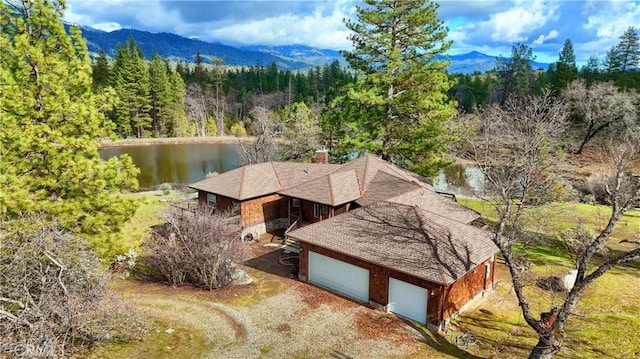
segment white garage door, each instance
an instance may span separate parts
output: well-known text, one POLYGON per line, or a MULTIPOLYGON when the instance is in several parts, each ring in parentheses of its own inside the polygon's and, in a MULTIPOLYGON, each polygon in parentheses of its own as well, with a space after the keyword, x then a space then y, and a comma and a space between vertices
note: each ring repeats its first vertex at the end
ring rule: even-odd
POLYGON ((388 311, 424 324, 426 323, 427 309, 428 293, 427 289, 390 277, 389 280, 389 296, 388 311))
POLYGON ((310 251, 309 250, 309 282, 322 286, 344 295, 363 302, 368 302, 369 298, 369 270, 310 251))

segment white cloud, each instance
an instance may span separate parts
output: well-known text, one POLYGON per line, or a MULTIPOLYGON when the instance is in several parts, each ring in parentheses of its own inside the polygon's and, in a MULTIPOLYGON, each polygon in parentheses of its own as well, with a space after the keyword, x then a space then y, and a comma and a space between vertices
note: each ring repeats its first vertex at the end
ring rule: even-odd
POLYGON ((523 42, 528 40, 529 33, 544 26, 554 15, 557 5, 547 1, 539 0, 535 0, 531 2, 518 1, 514 2, 514 7, 505 11, 491 15, 490 20, 484 23, 484 27, 492 29, 491 35, 491 39, 495 41, 516 42, 523 42))
POLYGON ((547 40, 555 39, 558 37, 559 33, 556 29, 550 31, 547 35, 542 34, 537 37, 533 42, 533 44, 537 45, 541 45, 547 40))
POLYGON ((91 27, 101 30, 109 32, 121 29, 122 27, 119 23, 115 22, 102 22, 100 23, 96 23, 91 25, 91 27))
POLYGON ((284 14, 277 16, 213 29, 207 32, 208 38, 216 38, 239 43, 252 44, 303 44, 316 47, 340 49, 350 48, 351 43, 347 38, 349 33, 344 26, 343 18, 348 17, 351 10, 346 2, 336 3, 329 13, 325 12, 323 8, 319 7, 311 14, 284 14))
POLYGON ((599 10, 593 10, 594 14, 589 16, 586 23, 583 23, 583 29, 588 30, 595 30, 597 38, 604 39, 618 38, 630 26, 640 27, 640 3, 634 2, 611 0, 607 2, 599 2, 599 10))

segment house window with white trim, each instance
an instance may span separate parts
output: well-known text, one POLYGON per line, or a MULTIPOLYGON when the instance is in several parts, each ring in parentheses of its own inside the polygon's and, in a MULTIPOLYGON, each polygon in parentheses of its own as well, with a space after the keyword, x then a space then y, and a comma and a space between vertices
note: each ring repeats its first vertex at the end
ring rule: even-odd
POLYGON ((323 205, 316 203, 314 203, 314 218, 320 218, 322 210, 323 205))
POLYGON ((216 204, 216 195, 211 193, 207 193, 207 204, 211 206, 215 206, 216 204))

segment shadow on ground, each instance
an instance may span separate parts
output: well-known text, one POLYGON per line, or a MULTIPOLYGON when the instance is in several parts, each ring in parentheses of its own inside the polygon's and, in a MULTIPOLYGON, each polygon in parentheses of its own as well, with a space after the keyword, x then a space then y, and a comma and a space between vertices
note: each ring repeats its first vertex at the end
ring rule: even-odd
POLYGON ((456 358, 467 359, 467 358, 476 359, 481 359, 481 357, 474 355, 450 343, 445 337, 438 333, 430 331, 408 320, 404 319, 403 320, 406 324, 419 334, 419 341, 434 349, 447 354, 456 358))
POLYGON ((297 260, 291 257, 297 257, 297 255, 285 253, 281 248, 283 235, 282 231, 277 231, 273 232, 268 232, 262 235, 258 241, 249 245, 249 258, 245 263, 246 266, 268 273, 283 277, 292 277, 297 269, 297 260), (288 263, 286 265, 281 263, 288 263))

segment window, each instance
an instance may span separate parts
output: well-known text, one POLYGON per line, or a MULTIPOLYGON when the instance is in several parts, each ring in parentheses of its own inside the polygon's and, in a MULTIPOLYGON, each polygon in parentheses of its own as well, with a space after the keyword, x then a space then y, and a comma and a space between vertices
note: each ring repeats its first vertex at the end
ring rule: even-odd
POLYGON ((314 203, 314 218, 319 218, 321 214, 322 208, 324 206, 320 205, 322 204, 314 203))
POLYGON ((490 277, 490 272, 491 264, 489 263, 485 263, 485 279, 489 279, 490 277))
POLYGON ((211 193, 207 193, 207 204, 211 206, 215 206, 216 202, 216 195, 211 193))
POLYGON ((300 200, 295 198, 293 199, 292 200, 292 207, 297 208, 301 207, 300 206, 300 200))

